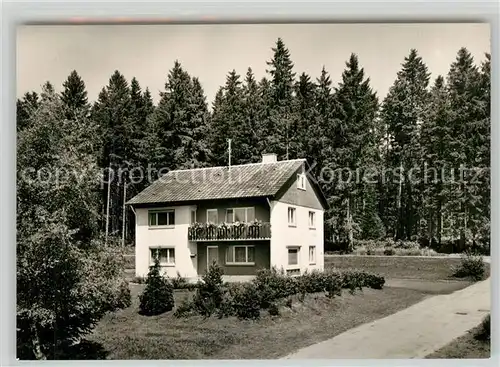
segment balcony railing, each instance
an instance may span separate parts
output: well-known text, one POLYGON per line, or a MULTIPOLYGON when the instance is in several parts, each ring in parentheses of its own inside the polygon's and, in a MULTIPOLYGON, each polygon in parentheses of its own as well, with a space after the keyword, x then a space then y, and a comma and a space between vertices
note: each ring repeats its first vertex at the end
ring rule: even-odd
POLYGON ((271 238, 271 224, 267 222, 260 222, 256 223, 236 223, 220 224, 196 223, 191 225, 188 230, 188 240, 193 241, 213 241, 236 240, 263 240, 271 238))

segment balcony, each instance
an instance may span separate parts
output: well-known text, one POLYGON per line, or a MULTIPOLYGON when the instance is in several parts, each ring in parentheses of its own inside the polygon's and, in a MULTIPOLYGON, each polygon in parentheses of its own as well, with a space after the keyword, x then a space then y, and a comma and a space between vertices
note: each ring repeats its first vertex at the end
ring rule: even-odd
POLYGON ((243 240, 269 240, 271 237, 271 224, 267 222, 259 222, 243 223, 225 223, 221 224, 201 223, 195 223, 191 225, 188 230, 188 241, 220 241, 243 240))

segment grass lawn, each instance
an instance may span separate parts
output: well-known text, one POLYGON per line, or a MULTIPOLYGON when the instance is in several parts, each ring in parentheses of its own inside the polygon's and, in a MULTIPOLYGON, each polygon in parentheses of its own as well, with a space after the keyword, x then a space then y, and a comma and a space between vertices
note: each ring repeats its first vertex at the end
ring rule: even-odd
MULTIPOLYGON (((341 297, 330 300, 323 295, 309 295, 303 304, 296 302, 291 309, 284 309, 280 317, 272 317, 263 311, 260 321, 240 321, 235 318, 218 319, 214 317, 206 319, 196 316, 183 319, 174 318, 171 312, 151 317, 138 315, 138 295, 143 285, 131 285, 133 303, 129 308, 106 316, 88 339, 94 343, 100 344, 108 353, 107 358, 112 359, 269 359, 282 357, 298 349, 330 338, 358 325, 384 317, 407 307, 425 298, 427 294, 415 290, 392 288, 380 290, 367 289, 354 295, 345 292, 341 297)), ((176 291, 176 305, 186 296, 186 291, 176 291)))
MULTIPOLYGON (((341 270, 361 270, 382 275, 386 278, 387 286, 380 290, 367 289, 354 295, 344 292, 342 296, 331 300, 322 295, 308 295, 303 303, 295 302, 291 309, 283 308, 281 316, 273 317, 263 311, 259 321, 241 321, 233 317, 220 319, 214 317, 206 319, 200 316, 185 318, 175 318, 171 312, 151 317, 138 315, 138 295, 145 285, 131 284, 132 307, 105 316, 88 339, 90 346, 99 350, 99 357, 111 359, 273 359, 282 357, 299 349, 330 338, 359 325, 387 316, 412 305, 433 294, 445 294, 468 286, 471 281, 457 280, 452 277, 452 267, 461 263, 459 258, 421 258, 357 256, 327 256, 325 260, 325 267, 341 270)), ((176 306, 190 293, 185 290, 175 292, 176 306)), ((479 344, 464 339, 457 342, 468 344, 470 349, 479 350, 479 344)), ((455 353, 466 347, 457 346, 455 353)))
POLYGON ((491 355, 490 350, 490 341, 477 340, 474 336, 479 327, 477 327, 469 331, 464 335, 454 340, 450 343, 442 348, 425 357, 428 359, 479 359, 490 358, 491 355))
MULTIPOLYGON (((449 258, 443 257, 439 258, 433 257, 394 257, 388 256, 384 257, 362 256, 325 256, 325 268, 335 268, 341 270, 362 270, 367 272, 381 275, 388 279, 414 279, 430 281, 443 281, 458 280, 452 276, 453 272, 452 268, 459 265, 461 260, 460 258, 449 258)), ((486 264, 487 273, 489 274, 489 264, 486 264)))

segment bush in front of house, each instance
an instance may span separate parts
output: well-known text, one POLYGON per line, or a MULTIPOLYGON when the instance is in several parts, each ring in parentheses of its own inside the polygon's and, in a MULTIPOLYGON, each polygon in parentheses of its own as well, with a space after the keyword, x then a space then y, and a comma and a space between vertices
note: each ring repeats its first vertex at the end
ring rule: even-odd
POLYGON ((298 295, 300 302, 304 300, 306 294, 323 293, 329 298, 342 295, 342 289, 349 289, 352 293, 365 287, 376 289, 381 289, 386 281, 383 277, 376 275, 358 271, 339 272, 330 270, 326 271, 313 271, 296 277, 288 275, 283 271, 279 271, 275 268, 259 270, 255 279, 247 283, 222 283, 222 269, 214 264, 204 277, 204 281, 199 283, 197 290, 192 301, 185 300, 178 308, 174 315, 178 317, 184 316, 194 313, 208 317, 216 313, 219 318, 233 316, 243 319, 259 319, 261 310, 266 309, 270 315, 279 315, 279 305, 284 303, 291 308, 292 296, 298 295))
POLYGON ((453 277, 462 278, 470 278, 474 280, 482 280, 485 275, 485 264, 481 256, 474 255, 471 253, 467 253, 462 256, 460 265, 454 269, 453 277))
POLYGON ((183 317, 187 317, 197 313, 196 312, 195 306, 193 300, 187 297, 183 299, 183 300, 176 308, 175 313, 174 311, 174 316, 178 318, 183 317))
POLYGON ((140 296, 140 314, 149 316, 158 315, 173 309, 174 305, 174 299, 172 286, 168 280, 160 274, 160 265, 158 259, 156 259, 148 274, 146 281, 146 286, 143 292, 140 296))
MULTIPOLYGON (((260 317, 261 303, 260 295, 258 291, 255 283, 249 282, 250 283, 245 283, 241 286, 235 288, 235 291, 232 296, 233 308, 235 315, 240 319, 252 319, 256 320, 260 317)), ((267 306, 270 307, 271 305, 267 306)))
POLYGON ((258 292, 260 296, 261 308, 266 309, 277 300, 296 294, 298 290, 298 283, 296 278, 286 275, 283 270, 278 271, 275 267, 268 269, 262 269, 257 271, 256 277, 252 281, 256 287, 256 292, 258 292))
POLYGON ((190 283, 186 278, 182 277, 180 273, 178 271, 176 277, 170 278, 169 279, 172 285, 173 289, 178 290, 188 290, 192 291, 196 289, 198 285, 197 283, 190 283))
POLYGON ((220 308, 223 298, 225 292, 223 279, 222 277, 224 273, 222 267, 215 262, 213 262, 203 276, 201 281, 197 283, 196 292, 193 301, 195 307, 200 314, 206 317, 211 316, 216 310, 220 308))

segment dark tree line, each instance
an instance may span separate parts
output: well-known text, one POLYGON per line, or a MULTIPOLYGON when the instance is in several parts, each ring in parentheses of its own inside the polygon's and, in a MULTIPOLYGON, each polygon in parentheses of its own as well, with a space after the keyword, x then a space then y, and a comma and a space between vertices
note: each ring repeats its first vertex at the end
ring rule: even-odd
MULTIPOLYGON (((250 67, 242 76, 232 69, 216 94, 210 110, 200 81, 191 75, 177 61, 168 73, 159 102, 155 107, 149 89, 143 90, 135 77, 130 82, 116 70, 94 104, 88 102, 84 82, 74 70, 66 81, 59 99, 65 110, 62 120, 85 121, 96 126, 97 132, 88 138, 89 149, 102 170, 115 169, 115 176, 99 188, 100 228, 104 232, 109 211, 108 232, 113 235, 121 235, 124 227, 128 243, 133 239, 133 214, 123 210, 123 203, 150 184, 134 167, 142 167, 142 175, 147 176, 147 167, 177 169, 228 164, 228 138, 232 141, 232 164, 258 162, 263 152, 275 152, 279 159, 307 158, 331 205, 326 215, 325 231, 327 243, 351 243, 355 239, 391 238, 437 244, 450 241, 464 245, 474 242, 489 241, 490 193, 489 177, 490 129, 490 55, 478 66, 465 48, 460 49, 447 75, 431 80, 428 68, 416 50, 410 51, 385 98, 379 100, 356 54, 350 54, 338 84, 334 85, 328 71, 323 68, 316 80, 305 73, 296 74, 289 50, 279 38, 273 50, 273 58, 267 61, 267 75, 258 81, 250 67), (119 168, 129 173, 116 175, 119 168)), ((44 105, 43 98, 32 91, 17 101, 19 132, 35 123, 33 118, 44 105)))

